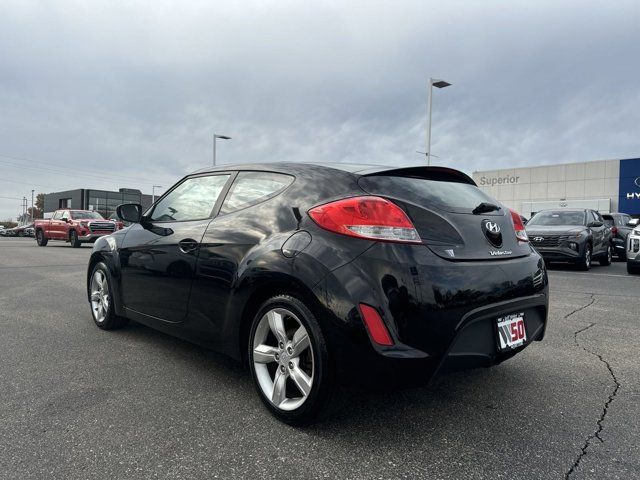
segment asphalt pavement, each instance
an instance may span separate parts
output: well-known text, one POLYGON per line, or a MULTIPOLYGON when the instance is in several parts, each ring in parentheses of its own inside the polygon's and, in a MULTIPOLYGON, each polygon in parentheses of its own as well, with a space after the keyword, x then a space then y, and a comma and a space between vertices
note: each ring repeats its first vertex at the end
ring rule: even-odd
POLYGON ((265 410, 255 392, 249 375, 235 361, 134 323, 117 332, 103 332, 93 325, 85 293, 86 264, 92 248, 71 249, 67 244, 52 242, 45 248, 38 248, 33 239, 0 238, 0 479, 280 478, 383 479, 409 478, 462 479, 563 479, 640 478, 640 276, 628 276, 622 262, 583 273, 568 267, 555 267, 550 271, 551 309, 547 336, 501 366, 443 376, 427 387, 380 392, 341 387, 333 417, 306 429, 282 425, 265 410))

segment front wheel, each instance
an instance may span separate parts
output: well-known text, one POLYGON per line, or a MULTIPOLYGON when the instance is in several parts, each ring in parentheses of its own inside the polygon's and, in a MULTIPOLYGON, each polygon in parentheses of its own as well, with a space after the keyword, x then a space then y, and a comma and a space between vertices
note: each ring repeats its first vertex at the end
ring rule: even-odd
POLYGON ((46 246, 48 242, 48 238, 45 238, 44 233, 41 229, 36 232, 36 239, 37 245, 42 247, 46 246))
POLYGON ((70 243, 73 248, 78 248, 82 245, 75 230, 72 230, 69 235, 69 239, 70 243))
POLYGON ((129 320, 116 315, 113 303, 113 290, 111 276, 105 263, 99 261, 94 268, 91 275, 88 286, 91 309, 94 322, 100 329, 109 330, 119 328, 127 324, 129 320))
POLYGON ((333 373, 331 368, 328 349, 317 319, 307 306, 297 298, 287 295, 278 295, 267 300, 261 307, 254 318, 249 336, 248 355, 250 368, 259 396, 268 409, 279 419, 289 424, 298 425, 308 424, 320 415, 328 403, 333 384, 333 373))
POLYGON ((592 254, 592 248, 591 246, 588 242, 585 246, 584 252, 580 261, 578 265, 580 269, 586 271, 590 270, 591 266, 592 254))
POLYGON ((612 261, 612 247, 609 245, 606 252, 605 256, 600 259, 599 261, 601 266, 607 266, 611 265, 612 261))

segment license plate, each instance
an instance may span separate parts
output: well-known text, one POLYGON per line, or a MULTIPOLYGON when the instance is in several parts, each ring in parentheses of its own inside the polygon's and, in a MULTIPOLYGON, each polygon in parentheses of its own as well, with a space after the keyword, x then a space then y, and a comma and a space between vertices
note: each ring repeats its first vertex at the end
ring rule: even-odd
POLYGON ((523 312, 522 313, 505 316, 497 319, 497 323, 499 346, 499 350, 503 351, 513 349, 523 345, 526 340, 526 331, 523 312))

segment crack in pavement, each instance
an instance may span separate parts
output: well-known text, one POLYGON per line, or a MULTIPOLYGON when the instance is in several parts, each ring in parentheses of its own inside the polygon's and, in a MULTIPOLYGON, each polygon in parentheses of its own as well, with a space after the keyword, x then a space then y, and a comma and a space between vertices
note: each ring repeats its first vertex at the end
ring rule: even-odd
MULTIPOLYGON (((593 440, 596 439, 603 443, 605 442, 600 435, 604 428, 603 423, 608 411, 610 405, 616 396, 621 385, 608 361, 604 359, 602 355, 592 351, 579 344, 578 339, 579 334, 597 325, 595 322, 590 324, 574 332, 574 345, 581 348, 586 352, 598 358, 600 362, 604 363, 608 371, 614 382, 614 388, 605 403, 601 414, 597 422, 597 426, 594 432, 587 436, 579 454, 574 463, 565 475, 565 479, 569 479, 578 467, 583 457, 587 455, 587 452, 593 440)), ((591 294, 590 302, 585 305, 575 309, 564 317, 565 320, 572 315, 592 305, 595 301, 595 294, 591 294)))

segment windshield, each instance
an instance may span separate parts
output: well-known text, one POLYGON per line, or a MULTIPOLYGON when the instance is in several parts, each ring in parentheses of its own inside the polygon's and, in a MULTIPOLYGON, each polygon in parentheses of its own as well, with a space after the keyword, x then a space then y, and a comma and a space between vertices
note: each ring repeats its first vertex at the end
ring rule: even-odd
POLYGON ((585 213, 582 211, 546 211, 537 213, 528 223, 527 226, 533 225, 556 226, 585 226, 585 213))
POLYGON ((103 218, 98 212, 84 211, 71 211, 71 218, 74 219, 103 219, 103 218))

